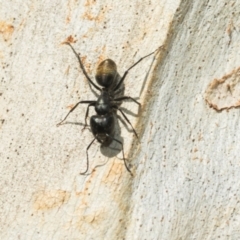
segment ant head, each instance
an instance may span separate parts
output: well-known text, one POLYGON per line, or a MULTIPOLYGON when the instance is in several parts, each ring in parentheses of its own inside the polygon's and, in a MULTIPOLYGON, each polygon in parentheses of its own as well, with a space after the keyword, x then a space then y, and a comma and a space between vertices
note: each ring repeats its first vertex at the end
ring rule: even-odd
POLYGON ((102 62, 101 62, 97 68, 96 76, 95 77, 98 84, 106 88, 108 88, 112 85, 115 78, 117 74, 117 67, 114 61, 110 59, 107 59, 102 62))

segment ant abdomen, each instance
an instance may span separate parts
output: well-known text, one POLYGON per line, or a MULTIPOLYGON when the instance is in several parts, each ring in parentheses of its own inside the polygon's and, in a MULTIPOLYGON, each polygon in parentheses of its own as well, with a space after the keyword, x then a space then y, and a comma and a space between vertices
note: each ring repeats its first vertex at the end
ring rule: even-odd
POLYGON ((112 113, 108 113, 104 115, 95 115, 90 118, 90 123, 91 129, 94 135, 97 136, 97 140, 99 138, 98 136, 104 135, 108 134, 109 135, 113 134, 114 130, 114 117, 112 113))
POLYGON ((97 83, 102 86, 106 88, 108 88, 113 85, 114 80, 117 76, 117 67, 114 61, 110 59, 106 59, 98 65, 95 78, 96 78, 97 83))

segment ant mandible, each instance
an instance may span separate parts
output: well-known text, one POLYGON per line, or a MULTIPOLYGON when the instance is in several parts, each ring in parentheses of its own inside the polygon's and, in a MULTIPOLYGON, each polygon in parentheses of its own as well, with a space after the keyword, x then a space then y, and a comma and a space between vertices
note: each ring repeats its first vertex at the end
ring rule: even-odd
POLYGON ((79 101, 68 113, 62 121, 57 124, 57 126, 61 125, 67 118, 71 112, 75 110, 79 104, 88 104, 88 105, 85 117, 85 126, 87 126, 87 119, 89 112, 89 107, 93 106, 95 107, 96 115, 91 116, 90 121, 90 125, 94 138, 90 143, 86 149, 87 161, 87 168, 83 173, 79 173, 84 175, 88 172, 89 166, 88 151, 91 146, 95 140, 101 143, 101 146, 103 146, 110 142, 115 141, 121 145, 124 163, 127 170, 132 175, 130 170, 126 163, 124 152, 123 143, 115 138, 113 137, 114 133, 114 111, 119 110, 122 115, 131 127, 137 138, 138 136, 135 130, 125 114, 119 107, 119 103, 124 100, 131 100, 140 106, 142 105, 130 96, 124 96, 116 98, 115 97, 117 91, 121 86, 129 71, 144 59, 158 51, 161 47, 149 54, 145 56, 140 59, 129 68, 125 72, 121 78, 118 83, 116 83, 118 74, 117 71, 117 67, 114 61, 110 59, 107 59, 100 63, 97 69, 95 77, 97 82, 101 87, 95 84, 89 77, 79 56, 73 47, 69 42, 65 42, 65 44, 69 45, 74 53, 78 59, 81 69, 83 73, 91 85, 100 92, 100 96, 98 97, 97 101, 92 100, 86 101, 79 101))

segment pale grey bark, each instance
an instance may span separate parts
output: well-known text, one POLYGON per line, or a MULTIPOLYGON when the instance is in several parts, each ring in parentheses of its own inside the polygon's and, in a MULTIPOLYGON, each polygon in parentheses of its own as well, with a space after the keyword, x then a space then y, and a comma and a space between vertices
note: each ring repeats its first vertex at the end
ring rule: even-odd
MULTIPOLYGON (((2 1, 0 12, 0 59, 1 63, 0 108, 0 167, 1 171, 0 184, 0 239, 145 239, 149 240, 190 239, 240 239, 239 194, 240 157, 239 104, 239 92, 240 34, 239 1, 85 1, 2 1), (89 75, 94 79, 95 69, 102 59, 111 58, 117 63, 120 75, 141 57, 163 45, 163 49, 154 57, 150 57, 131 70, 125 81, 125 94, 137 98, 143 105, 139 112, 136 104, 127 101, 121 105, 127 109, 129 118, 139 135, 139 142, 120 120, 116 127, 116 137, 124 143, 125 153, 133 173, 133 178, 125 169, 122 159, 122 154, 117 144, 112 144, 110 149, 101 149, 96 142, 89 151, 90 174, 85 176, 79 175, 86 168, 86 148, 93 138, 91 131, 82 131, 86 109, 85 105, 79 106, 67 119, 67 124, 55 127, 77 101, 96 99, 79 67, 76 57, 67 45, 61 44, 70 36, 77 41, 72 45, 80 53, 89 75)), ((91 108, 90 115, 95 113, 91 108)))

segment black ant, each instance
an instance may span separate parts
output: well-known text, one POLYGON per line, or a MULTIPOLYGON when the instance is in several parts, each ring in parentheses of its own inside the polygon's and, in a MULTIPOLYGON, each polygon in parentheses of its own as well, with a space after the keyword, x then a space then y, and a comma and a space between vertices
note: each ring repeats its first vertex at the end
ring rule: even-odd
POLYGON ((153 52, 141 58, 128 69, 121 78, 118 83, 116 82, 118 75, 117 71, 117 67, 114 61, 110 59, 107 59, 100 63, 97 69, 96 76, 95 76, 97 83, 102 87, 100 87, 93 82, 88 75, 79 56, 75 50, 69 42, 66 42, 71 48, 78 59, 79 63, 84 75, 92 86, 99 91, 100 91, 100 95, 96 101, 91 100, 87 101, 80 101, 70 110, 66 116, 57 126, 61 125, 64 122, 71 112, 73 112, 79 104, 88 104, 88 105, 85 117, 85 128, 87 125, 87 119, 89 112, 89 107, 93 106, 95 107, 96 115, 91 116, 90 121, 90 125, 94 138, 88 146, 86 150, 87 158, 87 167, 85 172, 79 174, 86 174, 89 168, 88 151, 91 146, 96 139, 100 142, 103 147, 114 140, 122 146, 123 159, 125 166, 128 172, 132 174, 126 163, 124 152, 123 143, 113 137, 114 131, 114 111, 119 110, 120 112, 131 127, 137 138, 138 136, 135 130, 125 114, 119 107, 119 103, 124 100, 131 100, 140 106, 142 105, 130 96, 124 96, 116 98, 115 97, 117 91, 121 86, 129 71, 130 70, 145 58, 155 53, 159 48, 153 52))

